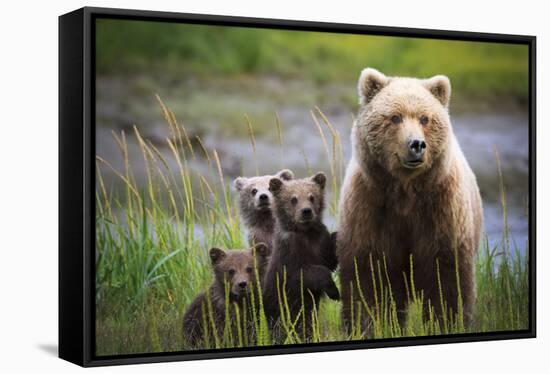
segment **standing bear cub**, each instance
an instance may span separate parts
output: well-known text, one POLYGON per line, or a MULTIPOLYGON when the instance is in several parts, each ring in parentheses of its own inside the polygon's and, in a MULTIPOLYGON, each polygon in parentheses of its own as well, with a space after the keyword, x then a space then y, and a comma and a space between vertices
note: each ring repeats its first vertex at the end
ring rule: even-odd
POLYGON ((326 178, 322 172, 312 177, 284 182, 277 178, 272 178, 269 183, 269 189, 273 194, 275 201, 275 215, 276 223, 272 254, 264 281, 264 299, 265 311, 275 339, 280 338, 280 302, 283 290, 286 294, 286 300, 292 323, 294 324, 303 304, 304 309, 295 330, 301 334, 305 329, 307 339, 311 330, 311 313, 314 307, 318 307, 321 296, 325 294, 335 300, 339 300, 339 291, 331 276, 337 265, 335 250, 335 235, 331 235, 322 221, 324 206, 324 190, 326 178), (306 325, 301 324, 305 321, 306 325))
POLYGON ((378 284, 373 284, 373 270, 377 278, 378 264, 383 269, 381 278, 391 289, 403 323, 407 304, 407 284, 413 276, 416 291, 424 294, 425 318, 431 309, 440 323, 462 311, 465 325, 471 321, 475 298, 475 280, 474 265, 479 243, 482 223, 482 206, 476 179, 465 158, 453 132, 448 112, 451 88, 447 76, 437 76, 424 80, 411 78, 387 77, 375 69, 367 68, 361 74, 358 85, 360 109, 351 134, 353 150, 341 192, 337 252, 340 264, 344 321, 349 330, 352 322, 356 322, 358 315, 362 316, 361 327, 368 329, 370 323, 368 315, 362 308, 365 300, 372 307, 381 291, 378 284), (415 275, 410 274, 411 260, 415 275))
POLYGON ((275 224, 275 219, 273 215, 273 196, 269 188, 269 182, 274 176, 284 181, 292 180, 294 177, 292 171, 285 169, 280 171, 275 175, 269 175, 253 177, 239 177, 235 179, 234 184, 235 188, 239 193, 240 213, 249 232, 248 238, 250 246, 261 242, 271 247, 272 238, 275 224))
POLYGON ((213 283, 207 292, 199 294, 187 309, 183 319, 183 337, 188 348, 209 348, 214 346, 216 338, 221 339, 225 329, 230 329, 233 341, 222 343, 232 346, 239 344, 236 340, 239 335, 252 346, 255 335, 253 310, 258 311, 259 294, 256 274, 263 277, 269 256, 269 249, 264 243, 260 243, 248 250, 230 250, 226 251, 215 247, 210 250, 209 254, 215 277, 213 283), (226 315, 226 300, 229 305, 228 311, 230 315, 226 315), (239 318, 235 309, 239 310, 239 318))

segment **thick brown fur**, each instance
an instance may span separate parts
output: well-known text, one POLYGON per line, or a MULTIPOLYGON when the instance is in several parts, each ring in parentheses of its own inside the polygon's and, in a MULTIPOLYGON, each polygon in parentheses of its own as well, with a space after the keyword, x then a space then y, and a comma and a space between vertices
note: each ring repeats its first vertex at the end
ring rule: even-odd
MULTIPOLYGON (((442 295, 448 311, 457 312, 458 305, 457 268, 466 326, 471 321, 475 298, 475 284, 474 263, 478 248, 482 223, 481 199, 475 177, 466 160, 454 135, 448 113, 451 87, 448 78, 440 75, 427 80, 387 77, 373 69, 364 69, 359 80, 360 110, 352 131, 353 154, 347 169, 341 194, 337 251, 340 264, 344 322, 349 332, 353 302, 354 319, 358 314, 360 305, 358 282, 368 304, 374 305, 375 286, 372 281, 372 268, 377 269, 377 261, 383 269, 385 260, 390 286, 402 320, 407 307, 407 293, 404 276, 410 285, 410 257, 414 266, 414 282, 417 292, 423 292, 426 312, 429 303, 440 320, 443 314, 437 275, 438 266, 442 295), (422 164, 411 167, 407 162, 408 146, 412 138, 424 139, 426 146, 422 164), (355 262, 359 273, 359 281, 355 275, 355 262)), ((369 321, 366 311, 361 310, 362 326, 368 334, 369 321)))
POLYGON ((249 245, 254 245, 254 243, 264 243, 271 247, 273 234, 275 225, 275 219, 273 215, 273 197, 271 191, 269 191, 269 182, 271 178, 277 177, 283 181, 293 180, 294 176, 292 170, 284 169, 273 175, 267 175, 255 177, 239 177, 234 180, 234 187, 239 193, 240 212, 248 232, 249 245), (264 200, 259 198, 264 195, 264 200))
POLYGON ((247 331, 247 338, 249 342, 254 339, 254 326, 252 316, 252 299, 254 299, 256 311, 258 308, 258 287, 256 279, 256 268, 261 280, 264 275, 270 252, 269 248, 263 243, 259 243, 254 247, 247 250, 231 250, 225 251, 216 247, 210 250, 210 257, 215 277, 214 281, 209 290, 198 295, 188 308, 183 319, 183 337, 188 348, 210 348, 214 346, 215 339, 213 334, 222 337, 226 321, 226 293, 229 299, 229 316, 232 332, 234 339, 238 336, 237 329, 235 308, 239 309, 241 331, 247 331), (255 298, 250 296, 254 292, 255 298), (212 321, 215 327, 213 332, 212 321), (209 318, 210 313, 213 318, 209 318))
MULTIPOLYGON (((302 305, 301 283, 303 279, 304 308, 307 334, 309 336, 311 315, 314 305, 318 307, 321 296, 325 294, 335 300, 339 299, 339 292, 331 276, 331 272, 337 267, 337 259, 335 253, 335 234, 331 235, 322 221, 324 205, 324 189, 327 177, 322 173, 317 173, 314 177, 284 182, 277 178, 271 179, 269 188, 275 199, 275 209, 276 224, 272 254, 264 281, 264 301, 265 311, 275 339, 280 334, 272 329, 278 325, 280 314, 279 296, 285 290, 292 321, 296 319, 302 305), (277 289, 277 278, 281 292, 280 294, 277 289), (284 278, 286 287, 282 288, 284 278)), ((296 328, 301 334, 302 318, 301 318, 296 328)))

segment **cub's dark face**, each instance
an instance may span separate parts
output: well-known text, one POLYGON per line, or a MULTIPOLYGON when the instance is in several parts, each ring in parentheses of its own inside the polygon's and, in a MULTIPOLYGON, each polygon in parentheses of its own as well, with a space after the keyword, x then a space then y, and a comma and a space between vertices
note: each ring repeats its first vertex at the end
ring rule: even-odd
POLYGON ((355 155, 360 163, 369 157, 376 159, 385 169, 395 176, 408 178, 421 174, 433 165, 449 147, 449 136, 451 129, 448 113, 451 87, 447 77, 439 76, 423 80, 411 78, 388 77, 373 69, 365 69, 361 75, 358 86, 361 108, 352 135, 355 155))
POLYGON ((259 243, 254 247, 247 250, 225 250, 215 247, 210 250, 210 258, 214 270, 216 281, 223 285, 227 282, 229 286, 229 291, 233 297, 241 297, 245 296, 253 290, 256 285, 256 274, 255 267, 257 266, 260 277, 262 276, 269 256, 269 249, 264 243, 259 243), (254 262, 254 254, 257 258, 254 262))
POLYGON ((307 229, 316 223, 321 221, 324 207, 324 190, 326 182, 326 177, 324 173, 319 173, 309 178, 289 181, 284 184, 279 178, 271 178, 269 187, 275 198, 276 208, 276 217, 284 228, 291 230, 307 229))
POLYGON ((285 169, 280 171, 274 176, 269 175, 256 177, 239 177, 235 179, 234 184, 235 189, 239 192, 241 212, 245 217, 252 219, 256 214, 267 213, 271 212, 273 204, 273 196, 269 188, 269 182, 271 178, 276 177, 284 181, 292 180, 294 178, 292 171, 285 169))

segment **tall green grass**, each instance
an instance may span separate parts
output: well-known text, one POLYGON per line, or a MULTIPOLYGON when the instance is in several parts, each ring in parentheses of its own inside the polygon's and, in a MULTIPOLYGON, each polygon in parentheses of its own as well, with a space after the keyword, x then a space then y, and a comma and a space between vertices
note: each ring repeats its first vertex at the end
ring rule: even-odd
MULTIPOLYGON (((246 248, 239 214, 229 181, 222 173, 221 162, 216 150, 207 150, 202 141, 192 142, 185 128, 159 99, 170 133, 166 141, 167 154, 142 136, 136 127, 132 134, 113 133, 124 161, 124 169, 116 170, 108 161, 97 156, 96 216, 96 338, 98 355, 177 351, 186 349, 181 332, 183 313, 194 297, 208 288, 213 279, 207 250, 214 246, 229 248, 246 248), (143 186, 137 185, 128 155, 127 136, 134 136, 140 145, 147 173, 147 183, 143 186), (123 191, 113 190, 105 184, 102 175, 107 168, 125 183, 123 191), (208 171, 200 173, 190 165, 200 152, 207 161, 208 171), (169 167, 173 161, 177 168, 169 167)), ((344 332, 340 312, 341 304, 327 299, 315 306, 311 316, 306 316, 303 309, 296 317, 290 315, 285 292, 286 277, 279 280, 280 322, 278 330, 283 332, 276 342, 286 344, 458 333, 515 330, 528 328, 529 285, 528 280, 529 257, 519 255, 507 226, 505 189, 503 181, 500 186, 503 212, 503 236, 499 244, 492 247, 484 240, 476 263, 477 301, 472 326, 465 328, 462 313, 450 312, 440 320, 435 317, 432 306, 425 311, 422 291, 415 288, 413 258, 410 263, 410 276, 404 279, 410 303, 404 324, 398 323, 398 313, 387 277, 385 262, 372 262, 370 271, 377 291, 374 305, 369 305, 361 298, 361 308, 357 305, 350 335, 344 332), (372 323, 368 331, 362 330, 360 322, 366 310, 372 323), (307 335, 303 323, 306 319, 312 321, 311 333, 307 335)), ((330 193, 329 212, 336 216, 338 196, 345 165, 339 134, 318 107, 311 112, 313 122, 325 149, 330 170, 328 187, 330 193)), ((248 341, 245 325, 233 332, 228 321, 222 335, 209 344, 209 348, 251 345, 269 345, 275 342, 267 328, 261 298, 252 303, 254 328, 257 333, 253 341, 248 341)), ((277 138, 283 153, 283 132, 277 116, 276 121, 277 138)), ((252 148, 256 146, 252 124, 248 118, 243 125, 249 130, 252 148)), ((302 299, 312 296, 302 289, 302 299)), ((499 161, 497 157, 497 171, 501 174, 499 161)), ((204 319, 208 324, 211 316, 205 315, 204 319)), ((228 303, 225 308, 236 308, 228 303)))

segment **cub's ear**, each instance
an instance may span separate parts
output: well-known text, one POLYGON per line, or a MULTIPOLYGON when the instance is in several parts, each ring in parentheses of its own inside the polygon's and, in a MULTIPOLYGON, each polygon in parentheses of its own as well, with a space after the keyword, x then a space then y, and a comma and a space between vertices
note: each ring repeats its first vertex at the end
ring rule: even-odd
POLYGON ((322 172, 320 172, 316 174, 310 178, 322 188, 320 189, 324 189, 325 187, 326 181, 326 177, 324 173, 322 172))
POLYGON ((294 179, 294 175, 292 171, 288 169, 283 169, 276 174, 276 177, 286 181, 294 179))
POLYGON ((433 77, 423 81, 424 86, 428 89, 433 96, 440 101, 443 106, 447 108, 449 104, 451 92, 451 86, 449 78, 443 75, 437 75, 433 77))
POLYGON ((256 253, 256 255, 264 258, 268 257, 271 253, 270 249, 265 243, 261 242, 260 243, 256 243, 253 249, 256 253))
POLYGON ((359 101, 360 105, 365 105, 369 103, 381 89, 385 87, 389 82, 389 78, 384 75, 377 70, 372 68, 365 68, 361 73, 358 83, 358 87, 359 101))
POLYGON ((269 190, 273 193, 277 193, 282 189, 283 183, 281 179, 277 178, 271 178, 269 184, 269 190))
POLYGON ((210 249, 209 253, 212 265, 217 265, 222 259, 226 257, 226 252, 220 248, 214 247, 210 249))
POLYGON ((244 177, 239 177, 235 179, 233 184, 235 189, 238 191, 241 191, 245 184, 246 180, 246 178, 244 177))

